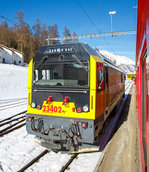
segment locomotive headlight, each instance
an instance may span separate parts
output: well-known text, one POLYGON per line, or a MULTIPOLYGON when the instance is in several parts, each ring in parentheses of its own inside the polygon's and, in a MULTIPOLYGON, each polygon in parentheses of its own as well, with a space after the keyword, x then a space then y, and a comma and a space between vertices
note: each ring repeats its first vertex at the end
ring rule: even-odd
POLYGON ((36 106, 36 105, 33 101, 31 104, 32 109, 33 108, 37 107, 36 106))
POLYGON ((87 105, 85 105, 84 107, 83 105, 83 110, 84 112, 88 112, 89 109, 87 105))

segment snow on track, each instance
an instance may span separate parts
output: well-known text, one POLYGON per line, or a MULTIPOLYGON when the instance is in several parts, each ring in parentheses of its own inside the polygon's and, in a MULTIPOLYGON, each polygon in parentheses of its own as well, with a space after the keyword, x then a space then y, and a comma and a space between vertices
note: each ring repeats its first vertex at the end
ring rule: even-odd
POLYGON ((29 161, 31 160, 41 152, 45 149, 39 145, 35 143, 32 135, 28 135, 26 131, 26 127, 23 127, 11 133, 0 138, 0 167, 1 171, 14 172, 18 170, 19 170, 20 167, 24 165, 29 161))
POLYGON ((4 99, 0 100, 0 105, 5 105, 8 104, 6 105, 10 104, 22 101, 26 101, 25 100, 27 101, 27 97, 20 97, 22 98, 18 98, 4 99))
POLYGON ((0 121, 12 116, 13 115, 14 115, 21 112, 26 110, 27 108, 27 104, 23 104, 23 105, 15 107, 13 107, 0 111, 0 121))

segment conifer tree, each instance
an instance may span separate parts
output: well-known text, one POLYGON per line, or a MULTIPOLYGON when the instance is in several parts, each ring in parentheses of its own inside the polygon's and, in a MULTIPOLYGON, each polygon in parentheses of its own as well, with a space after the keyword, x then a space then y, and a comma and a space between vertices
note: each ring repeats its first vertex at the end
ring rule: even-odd
POLYGON ((6 21, 4 21, 0 26, 0 43, 6 45, 7 47, 9 43, 7 42, 9 42, 8 33, 8 25, 6 21))
MULTIPOLYGON (((64 32, 63 33, 65 37, 70 36, 71 36, 70 31, 65 25, 64 32)), ((68 39, 70 40, 67 39, 62 42, 65 44, 67 44, 72 42, 72 40, 68 39)))
POLYGON ((42 45, 46 45, 47 41, 46 40, 48 37, 48 32, 46 24, 44 24, 41 30, 41 34, 40 43, 42 45))
POLYGON ((16 33, 17 48, 19 51, 24 52, 24 61, 27 62, 28 60, 29 53, 28 44, 30 35, 29 26, 24 20, 24 12, 23 14, 22 10, 19 10, 17 13, 16 20, 17 18, 17 24, 14 25, 15 31, 16 29, 15 35, 16 33))
POLYGON ((40 46, 40 42, 41 32, 41 24, 38 18, 37 20, 33 27, 33 34, 36 46, 37 50, 40 46))
MULTIPOLYGON (((49 34, 49 38, 54 38, 58 37, 59 33, 58 35, 58 28, 57 24, 53 25, 49 25, 48 30, 49 34)), ((57 40, 50 40, 49 43, 50 45, 54 45, 59 44, 59 41, 57 40)))

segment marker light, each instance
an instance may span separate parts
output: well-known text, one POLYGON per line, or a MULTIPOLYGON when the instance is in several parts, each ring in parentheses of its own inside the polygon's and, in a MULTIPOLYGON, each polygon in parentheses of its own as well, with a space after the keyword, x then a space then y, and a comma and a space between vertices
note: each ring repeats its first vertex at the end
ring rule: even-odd
POLYGON ((85 105, 84 107, 83 105, 83 110, 84 112, 88 112, 89 109, 87 105, 85 105))
POLYGON ((65 97, 63 101, 63 104, 68 104, 69 102, 69 98, 67 97, 65 97))
POLYGON ((47 99, 47 103, 51 103, 52 101, 52 96, 49 96, 47 99))
POLYGON ((38 104, 37 109, 41 109, 41 106, 39 105, 38 104))
POLYGON ((79 135, 78 138, 81 139, 82 139, 81 135, 79 135))
POLYGON ((29 117, 28 120, 30 122, 35 118, 33 117, 29 117))
POLYGON ((36 106, 36 105, 33 101, 31 104, 32 109, 33 108, 37 107, 36 106))
POLYGON ((75 112, 75 108, 73 106, 72 111, 73 112, 75 112))
POLYGON ((86 122, 82 122, 82 128, 86 128, 87 127, 87 123, 86 122))
POLYGON ((81 108, 77 108, 77 112, 79 113, 83 110, 81 108))

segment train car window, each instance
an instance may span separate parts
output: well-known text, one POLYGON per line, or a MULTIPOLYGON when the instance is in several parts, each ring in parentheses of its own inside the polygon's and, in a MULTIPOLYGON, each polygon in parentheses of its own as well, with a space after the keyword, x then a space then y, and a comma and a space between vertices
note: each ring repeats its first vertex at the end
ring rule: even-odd
POLYGON ((123 73, 121 73, 121 83, 123 83, 123 73))
POLYGON ((108 71, 108 67, 104 68, 106 69, 106 82, 108 88, 109 85, 109 80, 108 71))
POLYGON ((47 62, 41 65, 38 65, 37 61, 34 65, 34 77, 33 84, 36 85, 43 85, 52 86, 71 87, 89 87, 89 74, 88 70, 89 66, 89 62, 85 60, 86 61, 81 61, 81 63, 75 61, 75 62, 63 61, 59 62, 47 62))
POLYGON ((97 90, 99 91, 103 91, 104 89, 104 68, 102 63, 97 63, 97 90))

